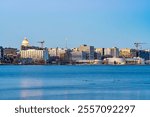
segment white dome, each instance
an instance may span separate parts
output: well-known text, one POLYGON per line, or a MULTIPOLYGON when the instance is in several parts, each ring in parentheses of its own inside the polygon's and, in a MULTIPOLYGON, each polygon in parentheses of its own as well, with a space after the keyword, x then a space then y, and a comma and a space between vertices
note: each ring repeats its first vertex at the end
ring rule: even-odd
POLYGON ((26 39, 26 36, 22 42, 22 46, 29 46, 29 42, 27 38, 26 39))

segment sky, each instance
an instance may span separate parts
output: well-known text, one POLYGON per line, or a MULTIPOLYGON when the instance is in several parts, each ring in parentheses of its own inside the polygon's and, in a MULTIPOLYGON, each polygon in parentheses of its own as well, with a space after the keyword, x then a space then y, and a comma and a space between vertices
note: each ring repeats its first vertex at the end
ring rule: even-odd
POLYGON ((24 38, 27 37, 30 43, 30 45, 39 46, 38 41, 45 40, 45 46, 49 48, 58 47, 66 47, 66 38, 67 40, 67 45, 69 48, 78 47, 82 44, 92 45, 96 47, 113 47, 126 48, 124 47, 134 48, 134 42, 141 42, 148 43, 143 45, 143 49, 150 49, 150 0, 0 0, 0 46, 7 47, 15 47, 19 48, 24 38))

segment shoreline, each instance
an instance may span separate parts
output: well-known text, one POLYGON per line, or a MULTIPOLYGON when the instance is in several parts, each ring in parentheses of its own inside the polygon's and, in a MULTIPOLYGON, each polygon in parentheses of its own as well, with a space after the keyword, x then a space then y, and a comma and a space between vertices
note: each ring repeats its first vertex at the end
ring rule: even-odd
POLYGON ((60 65, 56 64, 0 64, 0 66, 150 66, 150 64, 58 64, 60 65))

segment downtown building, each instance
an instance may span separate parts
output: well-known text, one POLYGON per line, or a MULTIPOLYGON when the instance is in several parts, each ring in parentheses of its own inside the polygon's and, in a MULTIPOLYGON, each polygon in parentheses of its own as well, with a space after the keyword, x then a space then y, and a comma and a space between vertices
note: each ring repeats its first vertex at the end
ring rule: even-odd
POLYGON ((95 58, 94 59, 95 55, 94 46, 81 45, 80 47, 71 49, 61 48, 49 48, 48 50, 51 61, 54 61, 62 63, 71 63, 86 62, 93 61, 95 58))
POLYGON ((73 63, 78 64, 101 64, 100 55, 100 54, 95 52, 94 46, 81 45, 79 48, 73 48, 71 51, 71 59, 73 63))
POLYGON ((119 48, 115 47, 111 48, 105 48, 104 51, 104 55, 106 56, 110 56, 116 58, 120 57, 119 56, 119 48))
POLYGON ((71 61, 71 57, 70 52, 72 50, 64 48, 60 48, 56 47, 58 48, 48 48, 49 60, 50 63, 65 64, 69 63, 71 61))
POLYGON ((10 48, 4 48, 4 56, 7 57, 12 58, 16 58, 18 53, 16 52, 18 52, 17 48, 12 48, 8 47, 10 48))
POLYGON ((128 59, 125 60, 129 61, 128 60, 132 61, 130 60, 134 61, 131 63, 134 63, 135 59, 141 59, 142 61, 146 61, 150 60, 150 51, 148 50, 139 50, 127 48, 123 48, 125 49, 120 49, 120 56, 128 59))
POLYGON ((0 59, 2 59, 4 54, 3 52, 3 48, 4 47, 0 46, 0 59))
POLYGON ((0 46, 0 63, 2 63, 4 54, 3 52, 3 48, 4 47, 0 46))
POLYGON ((126 58, 130 58, 137 57, 137 53, 136 49, 125 48, 121 48, 123 49, 120 49, 120 56, 126 58))
POLYGON ((139 50, 137 53, 138 57, 142 58, 146 60, 150 60, 150 51, 148 50, 139 50))
POLYGON ((19 59, 18 55, 18 51, 16 48, 12 48, 8 47, 10 48, 5 47, 7 48, 0 47, 0 61, 1 63, 12 64, 17 64, 17 59, 19 59))
POLYGON ((48 53, 48 52, 47 48, 43 48, 32 46, 29 45, 29 42, 27 38, 24 38, 24 39, 21 46, 20 54, 20 58, 21 58, 23 63, 27 63, 25 62, 30 63, 35 63, 39 64, 46 63, 49 58, 48 53))
POLYGON ((111 48, 95 48, 95 52, 101 54, 99 55, 103 58, 101 59, 106 58, 113 58, 111 57, 116 58, 120 57, 119 56, 119 48, 115 47, 111 48))
POLYGON ((3 49, 4 55, 4 63, 9 64, 17 64, 18 62, 19 56, 17 48, 13 48, 7 47, 3 49))
POLYGON ((80 47, 78 49, 79 52, 82 52, 86 53, 86 60, 94 60, 94 55, 95 51, 94 46, 90 46, 83 44, 85 45, 80 45, 80 47))
POLYGON ((104 51, 105 53, 105 48, 95 48, 95 52, 100 54, 100 56, 104 56, 105 55, 104 51))
POLYGON ((48 48, 48 52, 50 57, 61 57, 61 55, 66 53, 68 50, 64 48, 48 48))
POLYGON ((86 52, 80 51, 76 48, 72 49, 71 55, 71 59, 73 62, 77 62, 81 60, 87 60, 87 53, 86 52))

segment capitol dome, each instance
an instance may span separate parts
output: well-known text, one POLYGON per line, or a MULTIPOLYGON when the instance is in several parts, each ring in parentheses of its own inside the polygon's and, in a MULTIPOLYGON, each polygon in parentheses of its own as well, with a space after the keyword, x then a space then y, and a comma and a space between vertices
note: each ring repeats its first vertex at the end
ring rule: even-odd
POLYGON ((26 36, 22 42, 22 46, 29 46, 29 42, 27 38, 26 39, 26 36))

